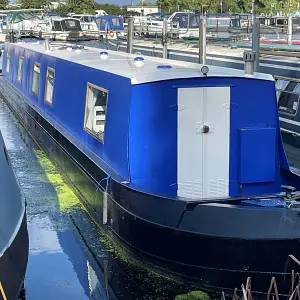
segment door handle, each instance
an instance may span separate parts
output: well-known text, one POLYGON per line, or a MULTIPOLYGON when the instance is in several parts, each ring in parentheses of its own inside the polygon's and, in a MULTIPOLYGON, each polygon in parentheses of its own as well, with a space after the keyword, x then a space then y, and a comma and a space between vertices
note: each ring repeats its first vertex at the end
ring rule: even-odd
POLYGON ((210 127, 208 125, 204 125, 202 128, 202 133, 208 133, 210 131, 210 127))

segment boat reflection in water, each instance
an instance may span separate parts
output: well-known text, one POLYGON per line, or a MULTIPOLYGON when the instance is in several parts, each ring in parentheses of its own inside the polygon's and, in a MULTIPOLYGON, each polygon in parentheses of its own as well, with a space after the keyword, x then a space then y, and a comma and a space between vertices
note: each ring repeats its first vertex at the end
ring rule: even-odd
MULTIPOLYGON (((26 299, 41 299, 45 300, 62 299, 83 300, 94 299, 127 299, 174 299, 177 294, 186 292, 193 287, 155 275, 153 270, 144 270, 142 261, 130 260, 126 253, 122 253, 108 241, 104 233, 89 217, 79 200, 70 188, 64 181, 60 173, 53 164, 35 143, 24 128, 20 125, 6 105, 0 101, 0 127, 14 169, 27 201, 28 228, 30 239, 30 247, 28 267, 25 281, 26 299)), ((67 161, 60 149, 49 141, 48 146, 51 151, 55 150, 67 161)), ((74 169, 69 169, 69 173, 76 175, 74 169)))
POLYGON ((144 266, 142 261, 137 261, 134 257, 128 256, 126 252, 119 249, 114 248, 96 225, 88 222, 84 211, 76 208, 72 212, 70 219, 73 224, 73 230, 68 230, 57 233, 59 243, 72 265, 76 273, 80 285, 84 290, 84 294, 92 299, 158 299, 174 299, 177 294, 186 293, 194 287, 172 279, 164 278, 144 266))

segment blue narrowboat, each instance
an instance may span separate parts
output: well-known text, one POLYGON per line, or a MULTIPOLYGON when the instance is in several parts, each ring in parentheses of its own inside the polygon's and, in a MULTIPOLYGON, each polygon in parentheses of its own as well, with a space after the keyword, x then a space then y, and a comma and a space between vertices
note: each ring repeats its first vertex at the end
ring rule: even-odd
POLYGON ((124 34, 124 25, 122 17, 113 15, 102 15, 104 16, 96 17, 96 22, 98 26, 100 34, 100 37, 106 37, 110 39, 115 39, 119 36, 125 35, 124 34))
MULTIPOLYGON (((290 168, 283 146, 280 129, 274 78, 269 75, 257 73, 250 75, 238 70, 174 61, 155 58, 147 58, 111 51, 105 52, 92 48, 52 44, 50 51, 38 43, 14 44, 6 42, 3 58, 3 75, 0 81, 0 94, 43 145, 47 144, 41 133, 51 138, 79 167, 85 178, 71 170, 71 165, 65 168, 66 174, 84 196, 97 221, 102 223, 135 253, 210 290, 233 290, 251 277, 254 291, 267 293, 271 278, 275 275, 281 293, 289 293, 290 276, 297 266, 293 261, 286 265, 290 254, 298 257, 300 239, 299 178, 290 168), (84 178, 93 181, 95 189, 88 188, 84 178)), ((54 149, 44 147, 51 154, 54 149)))

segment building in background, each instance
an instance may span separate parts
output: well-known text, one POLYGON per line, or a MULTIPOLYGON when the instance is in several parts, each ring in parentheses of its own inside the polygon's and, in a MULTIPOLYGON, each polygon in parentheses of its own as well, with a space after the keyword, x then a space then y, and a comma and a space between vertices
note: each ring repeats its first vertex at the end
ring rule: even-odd
POLYGON ((50 7, 51 9, 55 9, 60 5, 66 5, 66 2, 64 1, 59 1, 57 2, 50 2, 50 7))
POLYGON ((134 11, 139 13, 143 15, 151 14, 154 13, 158 13, 159 11, 159 10, 158 6, 128 6, 127 9, 128 13, 130 11, 134 11))

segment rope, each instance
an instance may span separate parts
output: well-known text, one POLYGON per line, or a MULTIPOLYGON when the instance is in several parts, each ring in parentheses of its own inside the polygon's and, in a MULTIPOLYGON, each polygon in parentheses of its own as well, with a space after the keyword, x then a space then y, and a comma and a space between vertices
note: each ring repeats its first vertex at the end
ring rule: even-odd
POLYGON ((108 176, 102 179, 98 182, 96 191, 100 190, 99 189, 99 188, 103 189, 103 191, 107 192, 108 190, 108 184, 109 180, 111 177, 109 174, 108 176), (105 190, 101 185, 101 184, 105 179, 106 181, 106 185, 105 190))
POLYGON ((3 298, 3 300, 7 300, 6 294, 5 294, 1 281, 0 284, 0 288, 1 294, 3 298))

